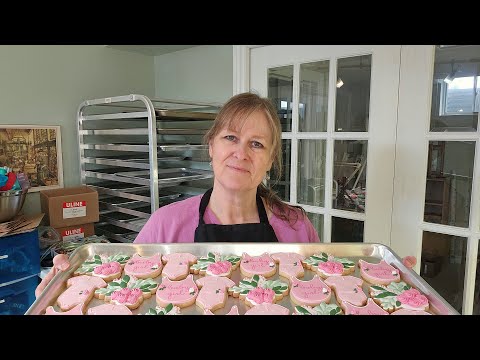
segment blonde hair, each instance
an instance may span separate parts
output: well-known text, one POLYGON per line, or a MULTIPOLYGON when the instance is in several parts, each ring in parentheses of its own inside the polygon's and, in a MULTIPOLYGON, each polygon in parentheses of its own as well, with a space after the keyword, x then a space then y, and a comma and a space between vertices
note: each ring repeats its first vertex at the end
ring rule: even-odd
MULTIPOLYGON (((216 117, 213 125, 204 137, 204 142, 209 145, 222 129, 232 129, 236 130, 241 127, 245 121, 253 112, 260 111, 266 116, 272 136, 272 145, 271 152, 272 166, 275 177, 272 182, 274 186, 279 181, 282 171, 281 125, 275 108, 271 101, 267 98, 263 98, 253 93, 246 92, 234 96, 227 101, 222 107, 216 117)), ((295 224, 299 217, 299 212, 294 210, 295 208, 300 209, 301 216, 305 216, 305 212, 300 206, 291 206, 282 201, 271 188, 260 183, 257 189, 257 193, 264 198, 267 205, 276 216, 289 223, 291 226, 295 224)))

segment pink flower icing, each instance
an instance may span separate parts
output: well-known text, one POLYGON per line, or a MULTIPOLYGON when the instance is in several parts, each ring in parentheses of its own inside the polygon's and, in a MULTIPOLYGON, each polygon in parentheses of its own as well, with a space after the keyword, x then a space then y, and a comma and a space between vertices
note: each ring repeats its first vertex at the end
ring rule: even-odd
POLYGON ((116 262, 109 262, 111 263, 106 263, 96 267, 94 270, 94 274, 101 275, 108 275, 115 274, 121 272, 121 267, 120 263, 116 262))
POLYGON ((206 269, 208 273, 210 273, 214 275, 217 275, 229 273, 231 268, 232 268, 232 264, 228 261, 222 261, 214 263, 208 265, 207 269, 206 269))
POLYGON ((340 275, 344 272, 343 271, 344 268, 342 263, 335 261, 328 261, 324 262, 320 262, 317 267, 322 270, 326 273, 329 274, 333 274, 340 275))
POLYGON ((122 304, 127 303, 132 304, 136 303, 141 296, 142 296, 142 292, 140 289, 136 288, 136 289, 125 288, 121 290, 114 291, 111 296, 111 299, 117 302, 122 304))
POLYGON ((274 297, 275 297, 275 293, 272 289, 268 289, 262 288, 256 287, 258 288, 253 289, 247 294, 247 298, 256 304, 269 303, 273 303, 274 297))
POLYGON ((397 296, 397 300, 401 302, 403 305, 407 305, 413 307, 419 308, 423 307, 428 304, 428 299, 417 290, 413 288, 406 290, 399 295, 397 296))

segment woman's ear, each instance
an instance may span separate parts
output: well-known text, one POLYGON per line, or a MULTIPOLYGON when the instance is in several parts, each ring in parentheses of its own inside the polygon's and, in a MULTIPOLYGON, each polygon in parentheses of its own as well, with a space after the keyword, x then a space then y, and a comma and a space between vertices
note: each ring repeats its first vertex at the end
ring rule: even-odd
POLYGON ((213 156, 212 157, 213 151, 212 143, 211 140, 208 144, 209 156, 211 160, 213 156))

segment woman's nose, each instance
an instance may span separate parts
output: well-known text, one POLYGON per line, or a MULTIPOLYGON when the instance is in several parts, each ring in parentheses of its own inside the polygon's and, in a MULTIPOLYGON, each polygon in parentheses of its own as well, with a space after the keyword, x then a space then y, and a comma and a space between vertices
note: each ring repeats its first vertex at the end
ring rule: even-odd
POLYGON ((238 159, 243 160, 247 158, 248 156, 248 148, 247 144, 244 144, 240 142, 238 144, 237 142, 235 149, 234 154, 238 159))

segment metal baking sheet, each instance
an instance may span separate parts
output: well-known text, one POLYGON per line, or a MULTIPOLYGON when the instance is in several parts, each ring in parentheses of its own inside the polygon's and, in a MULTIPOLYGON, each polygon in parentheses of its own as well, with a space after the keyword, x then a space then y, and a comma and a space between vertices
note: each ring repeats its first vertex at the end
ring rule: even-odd
MULTIPOLYGON (((158 170, 158 181, 159 185, 173 184, 177 184, 181 182, 196 180, 205 179, 213 177, 212 171, 202 170, 197 169, 177 168, 170 168, 168 169, 164 169, 158 170)), ((150 170, 145 170, 143 171, 119 172, 118 171, 115 175, 119 177, 127 177, 136 179, 140 180, 145 179, 150 179, 150 170)))
MULTIPOLYGON (((338 257, 346 257, 358 263, 359 259, 375 263, 383 259, 388 263, 396 267, 400 271, 402 280, 418 289, 429 299, 430 305, 429 311, 435 314, 450 315, 460 314, 450 305, 427 283, 417 274, 404 266, 401 260, 389 247, 379 244, 357 243, 304 244, 238 243, 208 243, 200 244, 194 243, 156 244, 124 244, 120 243, 98 244, 86 244, 75 250, 70 257, 71 266, 69 270, 57 273, 51 282, 27 311, 25 315, 37 315, 44 314, 47 307, 51 305, 59 312, 59 308, 55 304, 56 299, 66 288, 66 282, 72 275, 74 270, 79 267, 82 262, 96 254, 111 255, 121 253, 129 255, 136 253, 145 256, 150 256, 156 253, 165 254, 184 252, 189 252, 197 256, 204 256, 209 252, 217 252, 224 255, 232 254, 241 256, 245 252, 253 256, 258 256, 265 252, 271 253, 280 252, 294 252, 307 256, 322 252, 326 252, 338 257)), ((240 314, 244 314, 248 308, 242 300, 229 296, 224 308, 215 311, 215 315, 228 313, 233 305, 237 305, 240 314)), ((131 311, 135 314, 145 314, 149 308, 154 308, 156 304, 155 295, 145 300, 139 308, 131 311)), ((195 305, 181 309, 181 314, 199 315, 203 314, 202 309, 195 305)), ((277 303, 289 309, 291 314, 294 305, 288 295, 277 303)), ((238 267, 233 273, 231 279, 237 283, 243 278, 238 267)), ((105 302, 95 298, 88 304, 87 308, 102 304, 105 302)), ((305 277, 301 280, 310 280, 315 273, 305 269, 305 277)), ((363 291, 368 295, 368 284, 364 282, 363 291)), ((276 279, 287 280, 278 276, 278 265, 277 274, 269 279, 276 279)), ((360 277, 358 266, 356 266, 354 276, 360 277)), ((331 303, 336 302, 336 297, 332 295, 331 303)), ((161 275, 154 280, 161 283, 161 275)), ((194 275, 194 279, 199 279, 200 275, 194 275)))

